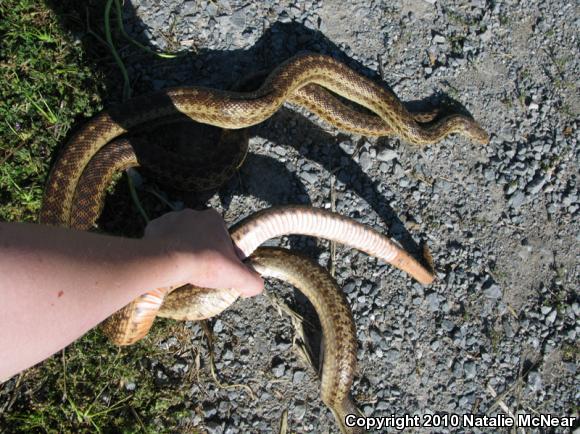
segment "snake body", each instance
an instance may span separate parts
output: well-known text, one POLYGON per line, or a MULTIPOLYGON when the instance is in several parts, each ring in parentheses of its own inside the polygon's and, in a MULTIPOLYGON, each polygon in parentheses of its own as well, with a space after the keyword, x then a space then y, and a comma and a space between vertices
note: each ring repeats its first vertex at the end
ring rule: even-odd
MULTIPOLYGON (((462 115, 453 115, 437 120, 430 113, 410 113, 393 93, 327 56, 307 54, 295 57, 276 68, 256 92, 235 92, 196 87, 170 89, 147 96, 135 98, 94 117, 73 136, 54 166, 47 183, 40 219, 43 223, 86 229, 91 229, 101 210, 106 188, 117 171, 139 165, 133 143, 122 136, 126 133, 160 120, 170 119, 180 114, 198 122, 235 130, 256 124, 268 118, 285 102, 297 104, 310 110, 326 121, 345 131, 369 135, 396 135, 412 143, 422 144, 435 142, 452 133, 460 133, 485 144, 489 136, 471 119, 462 115), (366 114, 344 105, 331 92, 361 105, 375 114, 366 114)), ((323 210, 292 206, 258 212, 231 229, 232 240, 253 266, 265 275, 279 277, 295 285, 309 297, 319 314, 325 339, 333 344, 324 353, 322 398, 333 411, 343 430, 344 414, 356 412, 348 394, 354 373, 356 353, 352 317, 332 280, 315 266, 307 264, 295 254, 274 250, 256 250, 265 240, 287 234, 301 234, 329 239, 363 251, 404 270, 421 283, 428 284, 433 280, 433 274, 387 237, 355 221, 323 210)), ((118 345, 130 344, 146 334, 157 315, 190 320, 212 317, 232 304, 239 295, 231 290, 209 290, 188 286, 180 288, 159 288, 150 290, 104 322, 103 329, 118 345)), ((234 144, 229 153, 232 163, 222 176, 230 174, 241 164, 246 152, 245 146, 235 146, 244 132, 224 131, 222 142, 234 144)), ((210 162, 208 175, 201 175, 198 184, 203 188, 220 185, 221 176, 212 176, 210 162)))
MULTIPOLYGON (((289 283, 299 289, 312 303, 320 319, 324 342, 322 355, 323 361, 320 377, 321 385, 321 399, 331 409, 342 432, 351 434, 358 431, 345 427, 345 417, 349 414, 357 414, 357 410, 351 399, 350 392, 356 368, 357 341, 354 321, 346 298, 334 279, 326 270, 311 260, 288 250, 261 247, 250 258, 250 263, 262 276, 279 279, 289 283)), ((167 300, 171 302, 171 293, 167 300)), ((178 295, 178 290, 172 293, 178 295)))
MULTIPOLYGON (((84 125, 71 139, 66 147, 66 153, 60 156, 53 169, 48 183, 40 219, 46 223, 58 225, 70 221, 71 209, 78 180, 92 157, 106 144, 133 129, 161 118, 168 117, 181 113, 198 122, 229 129, 241 129, 262 122, 278 110, 284 102, 306 103, 309 109, 308 98, 298 96, 293 100, 293 95, 302 88, 309 85, 317 85, 358 104, 370 110, 380 118, 378 125, 383 125, 382 131, 396 135, 412 143, 421 144, 434 143, 452 133, 461 133, 481 143, 488 143, 488 134, 474 121, 468 117, 456 114, 445 117, 428 125, 419 123, 393 92, 358 74, 341 63, 327 56, 314 54, 297 55, 283 63, 270 74, 262 86, 255 92, 234 92, 200 87, 174 88, 153 94, 135 98, 96 116, 84 125)), ((372 135, 381 134, 381 129, 374 126, 367 129, 364 124, 356 126, 355 131, 349 129, 353 122, 340 118, 341 111, 334 113, 335 104, 331 103, 327 107, 314 110, 346 131, 372 135)))

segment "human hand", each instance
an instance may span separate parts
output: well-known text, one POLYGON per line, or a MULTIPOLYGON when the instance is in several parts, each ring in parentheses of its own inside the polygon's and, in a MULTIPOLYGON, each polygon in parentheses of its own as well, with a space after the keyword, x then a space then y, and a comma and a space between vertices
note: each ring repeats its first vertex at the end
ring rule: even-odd
POLYGON ((193 285, 210 288, 231 288, 237 290, 244 297, 256 295, 262 292, 264 287, 263 281, 259 275, 242 263, 236 252, 232 241, 222 218, 218 212, 212 209, 201 211, 187 209, 182 211, 168 213, 150 222, 145 229, 145 239, 160 241, 171 253, 175 253, 185 273, 185 280, 193 285))

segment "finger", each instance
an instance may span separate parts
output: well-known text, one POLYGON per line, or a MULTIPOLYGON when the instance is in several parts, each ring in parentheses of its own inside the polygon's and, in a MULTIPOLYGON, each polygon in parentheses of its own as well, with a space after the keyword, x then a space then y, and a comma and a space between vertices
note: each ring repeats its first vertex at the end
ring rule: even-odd
POLYGON ((235 288, 240 294, 240 296, 245 298, 257 295, 264 291, 264 282, 261 276, 256 271, 245 265, 239 264, 240 279, 235 286, 235 288))

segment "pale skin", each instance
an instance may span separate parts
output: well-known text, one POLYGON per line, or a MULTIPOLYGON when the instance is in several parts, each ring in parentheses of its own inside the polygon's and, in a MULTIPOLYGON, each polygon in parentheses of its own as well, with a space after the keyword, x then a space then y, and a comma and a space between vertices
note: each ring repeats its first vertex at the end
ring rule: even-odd
POLYGON ((171 286, 180 286, 188 283, 209 288, 235 288, 243 296, 253 296, 263 291, 263 281, 256 273, 245 266, 238 256, 220 215, 214 210, 199 211, 186 210, 167 214, 149 223, 142 239, 130 239, 34 224, 0 223, 0 382, 41 361, 68 345, 135 298, 150 289, 171 286))

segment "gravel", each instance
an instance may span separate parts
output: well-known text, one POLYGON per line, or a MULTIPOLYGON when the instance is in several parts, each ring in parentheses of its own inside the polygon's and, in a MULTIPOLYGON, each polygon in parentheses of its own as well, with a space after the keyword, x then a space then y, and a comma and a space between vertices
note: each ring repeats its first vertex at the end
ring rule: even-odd
MULTIPOLYGON (((247 2, 239 0, 161 1, 125 2, 124 19, 130 34, 157 49, 190 49, 197 53, 174 60, 152 59, 129 67, 137 91, 188 84, 228 88, 250 73, 271 68, 301 50, 331 54, 361 73, 390 85, 400 98, 424 109, 450 99, 463 106, 492 136, 486 147, 456 136, 420 149, 395 138, 368 138, 341 133, 300 109, 286 107, 251 131, 250 154, 239 175, 208 201, 232 223, 258 209, 279 204, 307 203, 329 209, 334 192, 337 211, 390 234, 417 254, 419 242, 427 243, 439 276, 436 282, 425 289, 388 265, 339 247, 336 262, 336 277, 352 306, 359 341, 358 368, 353 393, 365 415, 379 416, 444 412, 494 414, 501 412, 492 389, 512 411, 572 416, 578 401, 579 270, 578 127, 580 60, 577 54, 579 8, 575 2, 418 0, 284 1, 247 2)), ((233 383, 251 384, 258 399, 253 400, 241 389, 219 389, 213 383, 192 389, 190 401, 203 404, 203 414, 194 421, 212 433, 273 432, 287 408, 291 432, 336 432, 333 418, 321 401, 315 375, 292 350, 290 320, 280 317, 264 296, 239 301, 214 321, 216 361, 221 376, 233 383)), ((328 243, 289 237, 280 242, 329 265, 328 243)), ((185 375, 195 361, 176 357, 175 367, 146 364, 160 384, 185 375)), ((271 281, 267 289, 281 296, 311 322, 313 310, 287 286, 271 281)))

